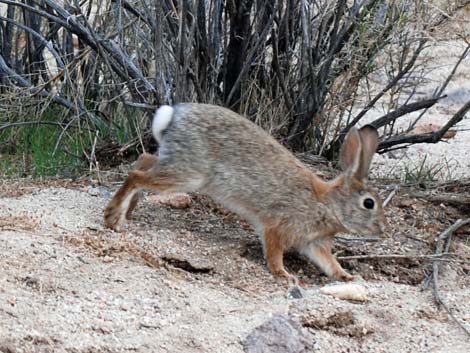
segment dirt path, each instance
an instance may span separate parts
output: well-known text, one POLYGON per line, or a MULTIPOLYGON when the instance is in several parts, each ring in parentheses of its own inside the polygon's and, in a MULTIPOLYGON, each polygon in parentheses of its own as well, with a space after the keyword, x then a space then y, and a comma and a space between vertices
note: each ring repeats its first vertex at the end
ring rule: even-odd
MULTIPOLYGON (((302 325, 302 332, 315 352, 469 352, 469 340, 446 313, 435 308, 430 291, 420 292, 417 286, 391 282, 381 266, 363 273, 366 279, 362 283, 369 292, 369 302, 357 303, 339 300, 319 293, 318 287, 330 281, 302 259, 292 256, 288 261, 288 268, 299 275, 308 289, 304 299, 292 299, 282 285, 275 282, 266 270, 257 240, 239 221, 203 203, 191 206, 189 210, 174 210, 147 202, 138 210, 128 232, 119 235, 102 228, 102 211, 107 199, 73 188, 37 188, 22 196, 0 198, 0 352, 243 352, 242 341, 258 326, 276 314, 284 314, 302 325)), ((442 281, 444 298, 460 320, 469 326, 470 316, 468 278, 449 266, 442 281)), ((358 263, 351 270, 360 272, 364 264, 358 263)))

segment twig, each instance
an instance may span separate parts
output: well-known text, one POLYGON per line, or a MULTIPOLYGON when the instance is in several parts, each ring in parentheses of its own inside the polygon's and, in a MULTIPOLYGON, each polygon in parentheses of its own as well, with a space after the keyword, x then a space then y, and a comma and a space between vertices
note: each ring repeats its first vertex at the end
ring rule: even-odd
POLYGON ((431 107, 437 103, 441 99, 448 97, 445 95, 437 97, 412 103, 406 104, 393 111, 392 111, 385 115, 373 121, 371 124, 373 126, 377 129, 386 125, 396 120, 402 116, 418 110, 427 109, 431 107))
POLYGON ((64 67, 64 63, 58 52, 55 49, 53 45, 49 42, 48 42, 46 38, 39 33, 33 30, 32 28, 28 27, 17 21, 6 17, 0 16, 0 21, 2 21, 10 23, 18 27, 27 32, 40 41, 42 45, 44 45, 51 53, 54 57, 58 66, 62 69, 64 67))
POLYGON ((343 130, 341 134, 345 136, 347 131, 353 126, 359 122, 366 113, 372 108, 373 108, 379 99, 392 88, 409 72, 414 68, 415 63, 423 49, 424 49, 427 42, 427 38, 422 38, 418 43, 417 47, 414 51, 410 59, 406 64, 393 78, 388 84, 388 85, 381 90, 363 109, 343 130))
MULTIPOLYGON (((439 292, 438 276, 439 270, 439 262, 433 260, 432 269, 432 273, 433 293, 434 299, 438 306, 444 308, 448 313, 460 327, 464 330, 466 334, 470 337, 470 331, 453 315, 451 311, 444 302, 439 292)), ((470 224, 470 218, 464 219, 466 220, 459 219, 451 226, 441 233, 437 239, 435 255, 441 255, 444 253, 445 249, 450 247, 450 240, 454 232, 463 226, 470 224)))
POLYGON ((40 95, 44 98, 50 97, 53 102, 63 106, 67 108, 71 111, 80 115, 86 115, 86 112, 77 107, 70 101, 58 95, 50 94, 47 90, 43 89, 39 89, 31 85, 29 81, 17 73, 7 65, 4 59, 0 53, 0 73, 13 80, 16 81, 19 86, 26 88, 32 93, 34 94, 39 91, 40 95))
POLYGON ((431 194, 424 192, 412 192, 409 196, 423 198, 430 202, 437 203, 443 203, 447 205, 451 205, 463 207, 470 207, 470 195, 467 193, 463 193, 459 194, 453 193, 442 192, 438 194, 431 194))
MULTIPOLYGON (((469 43, 455 64, 453 68, 448 76, 446 80, 441 86, 442 87, 437 88, 433 96, 436 97, 440 96, 444 91, 447 87, 450 82, 453 78, 457 70, 462 62, 467 56, 470 50, 470 45, 469 43)), ((430 107, 426 107, 413 122, 410 126, 408 130, 410 132, 421 119, 430 107)))
POLYGON ((415 258, 420 259, 429 259, 434 261, 451 260, 449 259, 443 259, 444 256, 455 255, 451 253, 444 253, 439 254, 373 254, 363 255, 341 256, 336 257, 341 260, 371 259, 377 258, 390 259, 399 259, 406 258, 411 259, 415 258))
MULTIPOLYGON (((441 233, 437 239, 436 246, 435 255, 440 256, 444 253, 445 247, 450 247, 450 241, 448 241, 452 236, 454 232, 463 226, 470 223, 470 218, 464 220, 460 219, 451 226, 441 233)), ((433 275, 434 297, 439 306, 442 304, 442 300, 439 295, 439 290, 437 281, 439 269, 439 264, 435 261, 432 266, 433 272, 432 277, 433 275)))
POLYGON ((432 133, 427 133, 412 135, 397 135, 390 138, 384 141, 380 142, 378 150, 381 151, 388 150, 389 148, 399 144, 403 144, 407 143, 411 144, 424 143, 435 143, 439 142, 447 131, 461 121, 466 115, 466 114, 470 109, 470 99, 462 106, 442 128, 432 133))
POLYGON ((158 105, 156 105, 144 103, 135 102, 127 100, 123 100, 123 103, 129 106, 130 106, 142 109, 156 110, 158 107, 158 105))
POLYGON ((395 195, 399 188, 399 185, 396 185, 392 191, 389 195, 385 200, 382 207, 385 208, 391 200, 395 195))

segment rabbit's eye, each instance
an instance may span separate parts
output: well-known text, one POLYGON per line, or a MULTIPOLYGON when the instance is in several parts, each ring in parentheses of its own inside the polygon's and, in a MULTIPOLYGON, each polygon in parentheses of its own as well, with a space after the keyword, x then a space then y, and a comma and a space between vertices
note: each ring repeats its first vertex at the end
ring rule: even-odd
POLYGON ((374 208, 374 204, 375 204, 373 199, 369 198, 365 198, 367 199, 364 199, 363 204, 366 209, 372 209, 374 208))

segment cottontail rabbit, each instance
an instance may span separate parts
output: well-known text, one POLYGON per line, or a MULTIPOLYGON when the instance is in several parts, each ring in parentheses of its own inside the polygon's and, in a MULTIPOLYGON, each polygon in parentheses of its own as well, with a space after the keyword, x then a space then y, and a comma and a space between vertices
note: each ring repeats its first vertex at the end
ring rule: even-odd
POLYGON ((284 268, 283 255, 286 250, 292 248, 305 255, 316 264, 328 275, 340 280, 351 280, 355 278, 343 269, 331 253, 332 242, 337 231, 365 234, 381 234, 384 226, 382 203, 377 193, 367 186, 366 178, 371 161, 378 145, 378 133, 372 126, 365 126, 359 130, 352 128, 345 138, 340 157, 340 164, 344 172, 333 180, 327 182, 318 177, 266 132, 245 118, 227 109, 212 105, 187 103, 160 107, 155 114, 152 127, 153 135, 160 144, 158 156, 144 154, 140 156, 136 167, 129 175, 123 185, 106 208, 105 215, 106 225, 118 231, 122 230, 125 221, 130 215, 137 202, 139 190, 143 188, 154 189, 161 192, 190 191, 199 191, 206 194, 249 221, 261 237, 268 266, 273 275, 296 281, 284 268))

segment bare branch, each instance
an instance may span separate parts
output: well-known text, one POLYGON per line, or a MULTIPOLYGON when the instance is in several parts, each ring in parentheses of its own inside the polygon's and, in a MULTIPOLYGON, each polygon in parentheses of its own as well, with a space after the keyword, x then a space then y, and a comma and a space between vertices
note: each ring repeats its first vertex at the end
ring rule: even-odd
MULTIPOLYGON (((470 218, 462 220, 461 218, 443 232, 438 237, 436 242, 436 246, 435 255, 439 256, 443 253, 445 248, 449 249, 451 238, 453 233, 462 227, 470 223, 470 218)), ((433 292, 434 298, 438 306, 443 307, 460 327, 463 329, 466 334, 470 337, 470 331, 458 320, 455 317, 451 311, 444 302, 439 292, 438 278, 439 268, 439 262, 434 261, 432 265, 432 274, 433 292)))
POLYGON ((24 88, 28 88, 33 94, 39 93, 43 97, 50 97, 53 102, 58 104, 81 116, 87 114, 87 113, 68 100, 64 98, 57 95, 51 95, 47 90, 43 89, 39 89, 31 85, 31 83, 27 80, 8 67, 5 61, 0 54, 0 74, 6 75, 10 79, 16 81, 18 85, 24 88))
POLYGON ((446 95, 435 98, 433 98, 403 105, 397 109, 377 119, 369 124, 373 126, 377 129, 386 125, 394 121, 400 117, 415 111, 428 108, 434 105, 440 100, 446 97, 446 95))
POLYGON ((384 141, 380 142, 378 150, 381 151, 387 150, 391 147, 402 144, 432 143, 436 143, 440 141, 444 135, 450 128, 454 126, 462 120, 470 109, 470 99, 443 127, 437 131, 431 133, 427 133, 414 135, 394 136, 384 141))

